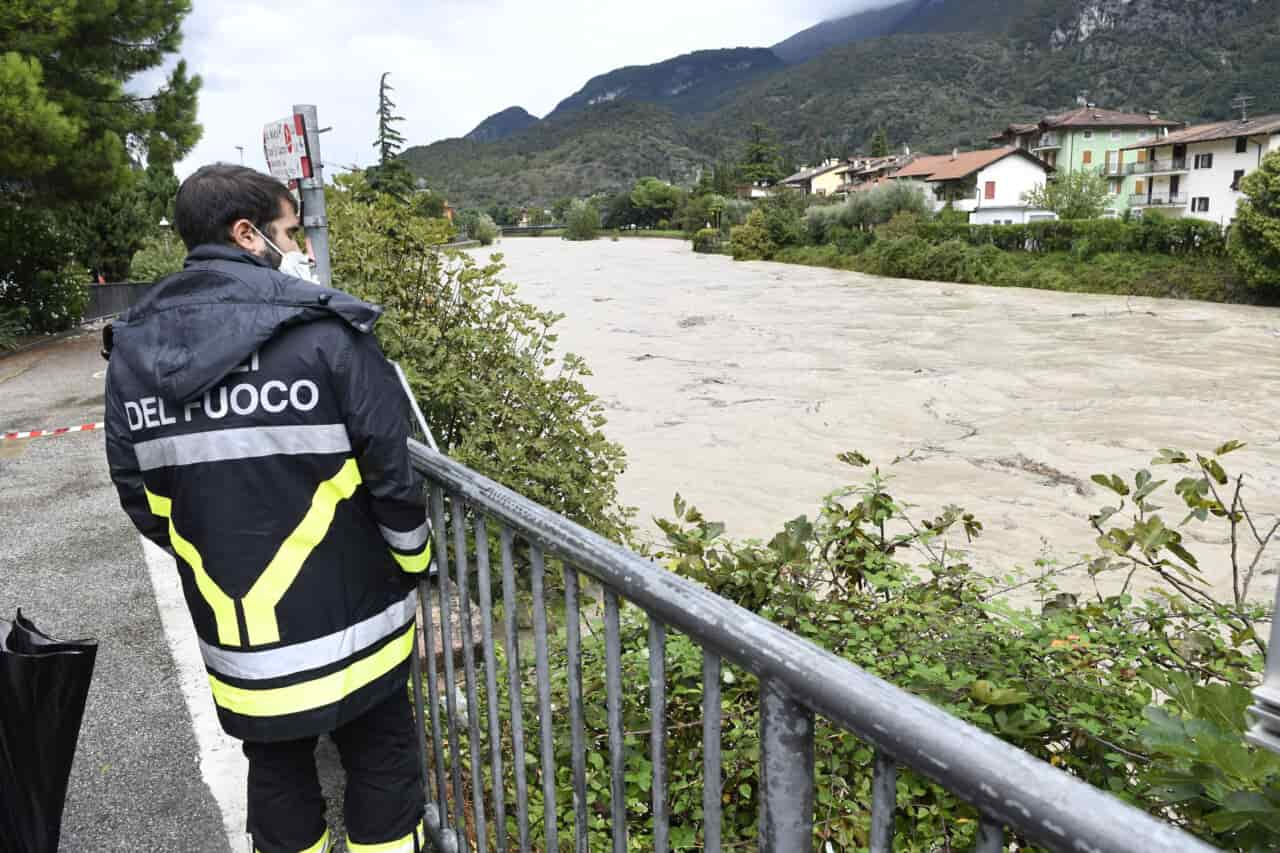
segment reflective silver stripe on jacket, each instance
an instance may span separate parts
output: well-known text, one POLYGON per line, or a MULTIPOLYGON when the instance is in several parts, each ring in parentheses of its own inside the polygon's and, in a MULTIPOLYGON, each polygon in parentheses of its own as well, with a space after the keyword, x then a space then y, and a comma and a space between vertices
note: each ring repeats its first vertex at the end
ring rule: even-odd
POLYGON ((200 647, 206 666, 216 674, 246 680, 260 680, 282 677, 340 662, 394 634, 414 619, 416 608, 416 593, 410 593, 404 600, 395 603, 380 613, 350 627, 316 639, 274 649, 248 652, 235 652, 215 647, 201 640, 200 647))
POLYGON ((324 454, 349 452, 352 448, 344 424, 234 428, 159 438, 136 444, 135 451, 141 471, 199 463, 264 457, 273 455, 324 454))
POLYGON ((387 544, 398 551, 409 552, 420 550, 427 542, 430 534, 429 522, 424 522, 423 524, 411 531, 398 531, 378 524, 380 533, 387 544))

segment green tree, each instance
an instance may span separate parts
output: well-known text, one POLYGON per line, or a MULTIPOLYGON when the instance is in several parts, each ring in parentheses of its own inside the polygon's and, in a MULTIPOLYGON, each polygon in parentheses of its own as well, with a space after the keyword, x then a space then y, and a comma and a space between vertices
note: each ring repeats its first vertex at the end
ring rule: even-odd
POLYGON ((1246 177, 1241 186, 1246 196, 1239 204, 1230 242, 1230 253, 1242 277, 1250 284, 1264 288, 1280 288, 1280 152, 1273 152, 1264 159, 1259 169, 1246 177))
POLYGON ((636 183, 631 192, 631 202, 637 213, 637 224, 652 227, 664 220, 669 222, 675 217, 676 211, 683 201, 684 192, 673 185, 653 177, 645 177, 636 183))
POLYGON ((583 200, 575 200, 567 213, 564 239, 579 241, 593 240, 597 237, 600 226, 600 219, 599 212, 593 204, 583 200))
POLYGON ((552 215, 555 222, 560 223, 564 222, 566 215, 573 202, 573 198, 565 196, 556 200, 551 206, 552 215))
POLYGON ((742 178, 753 183, 773 184, 785 177, 780 169, 781 151, 772 131, 764 124, 757 122, 752 124, 743 159, 739 171, 742 178))
POLYGON ((180 24, 190 8, 189 0, 131 0, 126 15, 116 3, 86 3, 75 0, 7 0, 0 22, 0 181, 11 194, 15 189, 38 201, 100 199, 132 183, 131 167, 138 162, 172 163, 186 154, 198 140, 202 129, 196 121, 196 100, 201 81, 179 60, 161 88, 149 94, 125 91, 125 83, 159 66, 178 51, 182 39, 180 24))
POLYGON ((873 157, 884 157, 889 155, 889 142, 885 128, 882 126, 877 129, 870 143, 870 155, 873 157))
POLYGON ((75 0, 9 0, 0 19, 0 185, 6 189, 0 197, 0 303, 20 307, 26 324, 36 330, 53 330, 74 322, 82 304, 87 265, 123 279, 133 254, 170 208, 173 192, 172 163, 186 155, 201 136, 195 108, 201 81, 179 60, 162 85, 150 92, 126 90, 126 83, 164 64, 181 46, 181 22, 190 9, 189 0, 131 0, 124 9, 117 3, 86 3, 75 0))
POLYGON ((1085 171, 1076 171, 1050 179, 1043 185, 1023 194, 1022 199, 1032 207, 1056 213, 1061 220, 1091 219, 1100 217, 1106 208, 1109 193, 1106 180, 1100 173, 1085 171))
POLYGON ((395 126, 404 121, 403 117, 395 114, 396 106, 389 94, 394 91, 388 80, 390 72, 385 72, 380 76, 379 91, 379 101, 376 113, 378 117, 378 132, 373 146, 378 150, 380 165, 385 166, 397 156, 405 141, 404 137, 395 126))

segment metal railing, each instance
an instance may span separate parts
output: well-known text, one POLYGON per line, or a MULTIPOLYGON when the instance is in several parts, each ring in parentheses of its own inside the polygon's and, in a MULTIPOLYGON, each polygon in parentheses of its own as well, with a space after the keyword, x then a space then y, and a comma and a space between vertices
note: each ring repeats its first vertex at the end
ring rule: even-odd
POLYGON ((1131 195, 1129 205, 1135 207, 1180 206, 1187 204, 1188 195, 1184 193, 1155 192, 1150 194, 1145 193, 1131 195))
POLYGON ((520 636, 516 624, 516 574, 527 572, 532 592, 536 708, 543 801, 541 850, 560 851, 553 736, 567 724, 571 741, 567 779, 573 790, 574 851, 587 853, 588 812, 579 571, 599 584, 603 595, 608 762, 594 764, 609 775, 612 851, 627 851, 620 613, 623 601, 641 609, 648 617, 648 690, 653 850, 665 853, 669 840, 666 736, 666 642, 669 631, 681 632, 702 648, 703 846, 708 852, 721 850, 721 672, 727 662, 758 677, 761 724, 758 839, 764 853, 807 853, 814 845, 816 715, 874 747, 870 850, 885 853, 893 848, 898 767, 926 776, 974 807, 981 816, 978 853, 1004 851, 1006 826, 1025 839, 1055 851, 1207 851, 1212 849, 1178 830, 871 675, 852 664, 487 479, 417 442, 409 443, 413 465, 428 480, 438 578, 434 594, 420 591, 426 646, 430 749, 423 752, 429 835, 439 851, 531 849, 520 636), (547 557, 562 561, 567 709, 552 707, 547 557), (470 623, 472 578, 479 598, 481 675, 470 624, 461 629, 463 684, 451 653, 444 653, 442 683, 434 643, 450 644, 456 616, 470 623), (500 570, 504 638, 495 637, 493 587, 500 570), (497 645, 506 657, 507 703, 500 701, 497 645), (489 525, 498 531, 500 568, 491 568, 489 525), (487 729, 488 767, 481 753, 481 728, 487 729), (514 814, 506 800, 509 781, 515 789, 514 814), (451 576, 456 582, 458 607, 450 605, 451 576), (442 626, 432 627, 433 597, 442 626), (508 838, 508 818, 514 816, 515 838, 508 838))
POLYGON ((88 301, 82 320, 98 319, 122 313, 138 302, 154 286, 149 282, 144 283, 119 283, 87 285, 88 301))
POLYGON ((1188 171, 1186 158, 1172 158, 1174 159, 1150 160, 1126 164, 1126 171, 1129 175, 1188 171))
POLYGON ((1061 147, 1061 138, 1055 133, 1046 133, 1041 136, 1031 148, 1032 151, 1061 147))

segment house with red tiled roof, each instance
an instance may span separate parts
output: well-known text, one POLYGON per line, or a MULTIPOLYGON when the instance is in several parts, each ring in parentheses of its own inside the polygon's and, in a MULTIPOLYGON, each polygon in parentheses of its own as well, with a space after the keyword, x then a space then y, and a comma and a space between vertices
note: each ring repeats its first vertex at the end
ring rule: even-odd
POLYGON ((1240 185, 1244 178, 1259 166, 1266 155, 1280 149, 1280 114, 1195 125, 1165 136, 1126 147, 1134 161, 1126 164, 1126 173, 1134 178, 1135 188, 1128 207, 1137 210, 1159 210, 1168 215, 1201 218, 1227 225, 1234 220, 1238 203, 1243 196, 1240 185))
POLYGON ((1106 215, 1117 216, 1123 213, 1138 190, 1137 181, 1126 169, 1126 160, 1133 157, 1126 149, 1139 143, 1155 141, 1182 127, 1183 123, 1160 117, 1158 112, 1126 112, 1102 108, 1092 103, 1083 103, 1074 109, 1042 118, 1031 131, 1027 125, 1011 125, 991 139, 1018 147, 1022 147, 1043 160, 1060 174, 1088 171, 1102 175, 1107 181, 1110 198, 1106 215))
POLYGON ((1036 156, 1021 148, 1005 146, 999 148, 965 152, 955 151, 951 154, 922 156, 888 176, 892 180, 917 182, 938 211, 949 205, 955 210, 968 213, 972 224, 1023 224, 1030 221, 1055 218, 1053 214, 1031 208, 1024 200, 1024 195, 1038 187, 1043 187, 1052 169, 1036 156))

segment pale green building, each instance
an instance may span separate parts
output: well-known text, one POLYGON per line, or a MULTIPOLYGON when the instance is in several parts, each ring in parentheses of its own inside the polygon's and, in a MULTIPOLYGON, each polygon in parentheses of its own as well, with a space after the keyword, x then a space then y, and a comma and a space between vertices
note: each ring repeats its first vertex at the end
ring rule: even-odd
POLYGON ((1146 142, 1156 143, 1172 131, 1182 127, 1183 123, 1161 118, 1158 113, 1129 113, 1102 109, 1093 104, 1087 104, 1068 112, 1046 117, 1036 124, 1013 124, 991 139, 1030 151, 1062 175, 1086 169, 1098 172, 1107 178, 1111 201, 1105 215, 1118 217, 1129 207, 1131 199, 1147 195, 1149 176, 1126 167, 1146 156, 1145 149, 1137 151, 1124 149, 1146 142))

